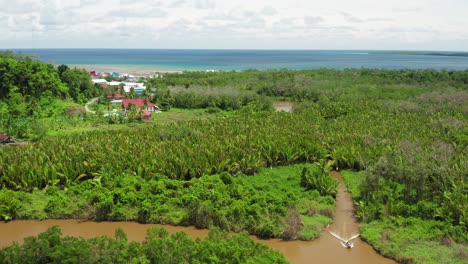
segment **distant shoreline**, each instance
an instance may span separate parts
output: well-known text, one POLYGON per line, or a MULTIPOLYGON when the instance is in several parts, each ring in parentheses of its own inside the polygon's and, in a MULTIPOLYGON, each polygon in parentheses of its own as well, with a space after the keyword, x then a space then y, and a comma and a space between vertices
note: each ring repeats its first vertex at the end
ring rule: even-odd
POLYGON ((130 74, 135 75, 151 75, 155 73, 179 73, 183 71, 179 70, 163 69, 149 67, 145 66, 140 66, 118 65, 90 65, 74 64, 70 64, 69 67, 74 68, 83 68, 89 71, 95 71, 100 73, 105 72, 114 72, 130 74))
POLYGON ((371 52, 368 52, 369 55, 397 55, 410 55, 429 56, 440 56, 461 57, 468 57, 468 52, 435 52, 405 51, 375 51, 371 52))

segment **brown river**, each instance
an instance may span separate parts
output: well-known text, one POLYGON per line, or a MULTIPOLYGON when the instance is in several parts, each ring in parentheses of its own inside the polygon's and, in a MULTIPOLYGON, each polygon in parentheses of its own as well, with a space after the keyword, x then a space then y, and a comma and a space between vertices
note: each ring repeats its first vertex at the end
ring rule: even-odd
MULTIPOLYGON (((355 246, 351 249, 344 248, 337 239, 330 235, 329 231, 333 231, 341 236, 348 236, 359 233, 359 225, 354 217, 353 204, 342 178, 338 172, 332 172, 332 176, 340 182, 339 191, 337 197, 337 206, 334 221, 331 225, 323 230, 321 235, 318 239, 311 241, 284 241, 276 239, 262 240, 252 236, 253 239, 283 253, 288 261, 292 263, 344 263, 348 264, 367 263, 371 264, 384 263, 396 263, 392 260, 382 257, 370 246, 358 238, 353 240, 355 246)), ((165 227, 169 232, 174 233, 180 231, 186 232, 192 238, 198 237, 203 238, 208 234, 208 230, 202 230, 191 227, 177 227, 165 225, 143 224, 132 222, 98 222, 74 220, 46 220, 42 221, 28 220, 18 220, 0 224, 0 248, 11 244, 15 241, 22 242, 25 237, 36 235, 47 230, 51 226, 57 225, 61 228, 63 235, 90 238, 104 235, 113 237, 115 231, 119 226, 126 232, 129 240, 136 241, 144 241, 147 229, 154 226, 165 227)))

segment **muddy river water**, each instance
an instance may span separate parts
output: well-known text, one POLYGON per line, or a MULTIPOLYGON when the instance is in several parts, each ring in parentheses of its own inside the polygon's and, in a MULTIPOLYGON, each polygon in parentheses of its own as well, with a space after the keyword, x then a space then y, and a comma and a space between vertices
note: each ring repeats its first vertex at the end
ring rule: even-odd
MULTIPOLYGON (((345 249, 328 231, 332 231, 342 236, 348 236, 359 233, 359 225, 354 217, 353 206, 350 195, 347 191, 342 178, 338 172, 332 172, 332 176, 340 182, 339 191, 337 198, 337 206, 334 221, 331 225, 323 230, 321 236, 317 239, 309 242, 303 241, 262 240, 252 237, 255 240, 283 253, 288 261, 292 263, 344 263, 348 264, 367 263, 371 264, 384 263, 395 263, 394 261, 381 256, 370 246, 358 238, 353 240, 355 246, 351 249, 345 249)), ((15 241, 22 242, 25 237, 36 235, 47 230, 51 226, 58 225, 64 235, 88 238, 105 235, 113 237, 115 231, 119 226, 126 232, 129 240, 136 241, 144 241, 146 234, 146 230, 150 227, 157 226, 166 228, 169 232, 174 233, 178 231, 186 232, 192 238, 198 237, 203 238, 208 234, 208 230, 202 230, 191 227, 177 227, 164 225, 140 224, 133 222, 98 222, 74 220, 47 220, 43 221, 25 220, 23 221, 13 221, 5 223, 0 223, 0 248, 9 245, 15 241)))

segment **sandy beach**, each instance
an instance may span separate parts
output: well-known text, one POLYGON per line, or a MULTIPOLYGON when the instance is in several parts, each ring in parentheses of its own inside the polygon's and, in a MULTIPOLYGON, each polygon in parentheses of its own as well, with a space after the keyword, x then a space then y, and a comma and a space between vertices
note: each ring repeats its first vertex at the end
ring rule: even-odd
POLYGON ((151 75, 155 73, 177 73, 183 71, 175 70, 163 69, 155 68, 144 66, 140 66, 118 65, 69 65, 69 67, 84 68, 89 71, 95 71, 99 73, 106 72, 111 72, 124 73, 134 75, 151 75))

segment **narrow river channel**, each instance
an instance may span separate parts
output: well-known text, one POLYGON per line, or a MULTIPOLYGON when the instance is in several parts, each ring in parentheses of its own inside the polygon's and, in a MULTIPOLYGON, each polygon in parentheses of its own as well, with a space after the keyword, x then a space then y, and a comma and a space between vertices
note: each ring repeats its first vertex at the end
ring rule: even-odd
MULTIPOLYGON (((283 253, 288 261, 292 263, 344 263, 348 264, 359 263, 377 264, 382 263, 396 263, 392 260, 381 256, 370 246, 358 238, 353 241, 355 246, 351 249, 344 248, 337 239, 330 235, 328 231, 333 231, 343 236, 359 233, 359 225, 354 216, 353 203, 341 176, 339 172, 332 172, 332 176, 340 182, 337 198, 337 207, 334 222, 324 230, 318 239, 311 241, 284 241, 276 239, 262 240, 252 236, 253 239, 283 253)), ((45 231, 50 227, 57 225, 61 228, 63 235, 70 236, 80 236, 86 238, 90 238, 98 236, 114 236, 115 230, 119 227, 126 231, 129 241, 141 241, 145 239, 147 229, 154 226, 163 227, 172 233, 183 231, 193 238, 199 237, 203 238, 208 234, 208 230, 202 230, 191 227, 177 227, 165 225, 143 224, 132 222, 98 222, 74 220, 46 220, 42 221, 28 220, 16 220, 18 221, 4 222, 0 223, 0 249, 15 242, 22 242, 25 237, 36 235, 45 231)))

